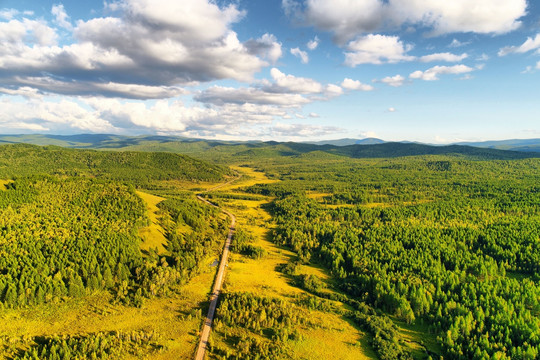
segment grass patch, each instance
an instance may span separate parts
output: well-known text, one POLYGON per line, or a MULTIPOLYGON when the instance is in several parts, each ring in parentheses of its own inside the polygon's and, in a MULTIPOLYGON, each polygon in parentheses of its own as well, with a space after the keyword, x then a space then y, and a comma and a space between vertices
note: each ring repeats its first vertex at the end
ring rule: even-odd
MULTIPOLYGON (((0 358, 5 358, 2 352, 1 339, 19 339, 40 336, 47 337, 57 335, 83 336, 87 334, 100 333, 141 331, 152 332, 159 335, 157 343, 164 348, 159 352, 152 354, 152 359, 165 360, 192 358, 199 339, 199 333, 202 319, 201 304, 206 303, 216 269, 205 267, 205 271, 194 278, 191 282, 176 289, 175 293, 166 298, 146 299, 142 308, 127 307, 119 304, 112 304, 112 295, 107 292, 97 292, 82 298, 70 300, 56 306, 39 306, 32 308, 15 310, 5 309, 0 311, 0 358)), ((139 358, 126 355, 126 359, 139 358)))
POLYGON ((13 182, 13 180, 4 180, 0 179, 0 191, 7 190, 7 185, 13 182))
MULTIPOLYGON (((271 241, 272 219, 263 207, 272 200, 267 197, 260 200, 228 199, 220 204, 235 214, 238 228, 242 228, 254 237, 252 244, 265 250, 265 255, 258 260, 236 253, 231 254, 224 287, 228 293, 236 292, 249 293, 255 296, 271 296, 284 301, 292 307, 297 307, 298 299, 309 294, 297 286, 291 278, 277 270, 296 256, 293 252, 278 246, 271 241)), ((298 337, 285 341, 284 345, 294 354, 294 358, 325 359, 376 359, 376 355, 370 347, 367 335, 360 331, 347 319, 339 314, 302 307, 302 315, 307 321, 298 328, 298 337)), ((231 190, 263 183, 271 183, 277 181, 269 179, 262 173, 246 167, 232 167, 246 176, 219 191, 231 190)), ((212 335, 212 341, 217 348, 223 349, 227 348, 232 349, 231 334, 237 330, 223 327, 212 335)), ((329 276, 321 266, 300 265, 299 273, 316 275, 326 282, 331 283, 329 276)), ((332 302, 339 310, 348 311, 348 307, 338 302, 332 302)), ((209 358, 218 358, 217 354, 209 358)), ((251 334, 253 338, 259 334, 251 334)), ((334 290, 324 289, 329 292, 334 290)))
POLYGON ((147 209, 147 214, 150 221, 149 225, 140 229, 139 234, 143 240, 140 246, 141 250, 146 251, 157 248, 158 250, 158 254, 163 254, 167 251, 164 246, 167 241, 164 230, 159 223, 159 214, 160 210, 157 206, 157 204, 166 199, 164 198, 140 191, 136 191, 137 195, 145 202, 147 209))

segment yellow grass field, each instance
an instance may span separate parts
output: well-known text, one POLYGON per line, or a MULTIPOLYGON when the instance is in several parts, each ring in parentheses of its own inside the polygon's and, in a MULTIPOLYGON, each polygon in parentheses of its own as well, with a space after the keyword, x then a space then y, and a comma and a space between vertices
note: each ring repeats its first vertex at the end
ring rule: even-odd
POLYGON ((6 309, 0 311, 0 336, 13 337, 49 336, 55 334, 83 335, 89 333, 119 331, 127 332, 135 330, 154 331, 158 336, 158 343, 164 346, 163 351, 152 355, 152 359, 167 360, 188 359, 192 357, 199 339, 198 335, 202 323, 201 304, 207 301, 208 296, 216 269, 208 266, 203 273, 197 276, 189 283, 179 288, 177 293, 165 298, 146 299, 142 308, 129 307, 111 304, 111 295, 107 292, 98 292, 80 299, 69 300, 65 303, 54 306, 47 305, 25 310, 10 310, 6 309))
MULTIPOLYGON (((158 335, 157 342, 164 347, 157 353, 152 354, 151 358, 160 360, 187 359, 193 357, 198 342, 203 316, 201 309, 208 300, 217 267, 210 267, 215 258, 207 258, 202 272, 185 285, 179 286, 169 295, 164 297, 144 300, 143 306, 139 308, 112 303, 114 296, 106 291, 99 291, 77 299, 67 299, 62 303, 51 306, 50 304, 23 309, 0 309, 0 339, 29 339, 35 336, 69 335, 74 336, 100 332, 107 333, 114 331, 128 332, 137 331, 153 332, 158 335)), ((136 192, 146 203, 151 224, 140 231, 141 236, 144 240, 141 245, 142 251, 157 247, 160 253, 164 253, 166 240, 158 221, 158 203, 165 199, 140 191, 136 192)), ((125 356, 126 359, 141 359, 142 357, 125 356)), ((0 345, 0 359, 4 358, 0 345)))
POLYGON ((13 182, 12 180, 4 180, 0 179, 0 191, 2 190, 6 190, 6 185, 13 182))
POLYGON ((156 205, 165 199, 164 198, 140 191, 136 191, 137 195, 146 203, 148 216, 150 220, 150 225, 139 230, 139 235, 143 241, 140 246, 141 250, 149 250, 152 248, 158 248, 158 254, 163 254, 167 250, 163 247, 166 242, 163 229, 159 224, 159 209, 156 205))
MULTIPOLYGON (((258 201, 250 200, 228 200, 222 199, 223 207, 235 214, 237 218, 237 228, 243 228, 256 237, 253 245, 261 247, 267 252, 263 258, 257 260, 235 253, 231 254, 225 282, 225 289, 230 292, 248 292, 261 296, 277 297, 291 302, 308 293, 292 284, 288 277, 275 269, 280 265, 286 263, 295 255, 290 251, 277 246, 268 239, 272 228, 271 217, 261 206, 271 200, 258 201)), ((367 343, 367 337, 344 318, 335 314, 306 309, 306 316, 310 317, 314 327, 300 327, 301 340, 287 341, 293 350, 296 359, 376 359, 375 355, 367 343)), ((231 190, 260 183, 270 183, 276 180, 267 179, 264 174, 245 167, 234 168, 250 178, 241 180, 218 190, 231 190)), ((299 273, 313 274, 325 279, 329 277, 322 268, 313 266, 301 265, 299 273)), ((213 341, 221 346, 226 346, 220 337, 214 334, 213 341)), ((338 306, 344 306, 340 303, 333 302, 338 306)))

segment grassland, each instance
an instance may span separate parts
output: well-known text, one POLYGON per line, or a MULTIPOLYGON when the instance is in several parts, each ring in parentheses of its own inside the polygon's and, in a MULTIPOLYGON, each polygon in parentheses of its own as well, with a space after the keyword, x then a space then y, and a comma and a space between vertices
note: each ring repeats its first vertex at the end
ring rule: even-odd
MULTIPOLYGON (((252 245, 264 249, 265 254, 262 258, 256 259, 237 253, 231 254, 224 290, 231 293, 245 292, 258 296, 267 296, 282 299, 292 307, 300 307, 304 317, 309 320, 309 324, 300 326, 298 339, 288 340, 286 345, 296 359, 376 359, 375 354, 369 347, 366 335, 355 327, 344 317, 335 313, 305 308, 298 304, 301 299, 312 296, 294 284, 288 276, 277 270, 296 256, 291 251, 277 246, 271 241, 272 219, 264 207, 273 199, 268 197, 263 200, 221 199, 217 203, 237 216, 237 229, 243 228, 255 238, 252 245)), ((235 166, 234 170, 241 174, 240 180, 218 190, 223 191, 232 191, 238 195, 238 189, 257 184, 266 184, 278 181, 269 179, 261 172, 251 168, 235 166)), ((221 327, 212 335, 213 347, 224 348, 231 346, 223 339, 223 333, 235 330, 221 327)), ((305 265, 300 268, 300 274, 315 274, 323 278, 329 278, 321 267, 305 265)), ((348 310, 346 306, 337 302, 333 302, 335 306, 344 311, 348 310)))
POLYGON ((6 185, 7 185, 13 181, 11 180, 1 180, 0 178, 0 191, 2 190, 6 190, 6 185))
POLYGON ((147 207, 147 215, 149 219, 149 225, 140 229, 139 234, 142 240, 141 246, 141 250, 148 251, 151 249, 157 249, 157 254, 164 254, 166 250, 164 247, 167 241, 164 234, 164 230, 159 223, 159 209, 156 205, 165 199, 165 198, 140 191, 136 191, 137 195, 144 201, 147 207))
POLYGON ((35 336, 46 336, 56 334, 82 335, 102 332, 107 333, 115 331, 131 332, 141 330, 158 334, 158 343, 164 347, 159 353, 151 355, 153 359, 168 360, 187 359, 193 355, 198 338, 202 315, 200 309, 207 299, 207 295, 214 276, 213 270, 209 266, 207 271, 194 278, 190 283, 179 288, 169 297, 148 299, 142 308, 131 307, 113 303, 111 294, 107 292, 98 292, 77 300, 72 300, 56 306, 41 306, 30 309, 20 310, 10 310, 6 309, 0 312, 0 337, 10 339, 31 338, 35 336))

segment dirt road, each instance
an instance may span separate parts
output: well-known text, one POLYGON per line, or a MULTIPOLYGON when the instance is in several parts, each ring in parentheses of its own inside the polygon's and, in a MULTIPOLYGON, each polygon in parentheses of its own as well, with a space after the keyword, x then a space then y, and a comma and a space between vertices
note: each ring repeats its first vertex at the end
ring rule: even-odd
MULTIPOLYGON (((207 349, 208 341, 217 304, 219 294, 220 294, 224 277, 228 259, 231 240, 235 229, 236 218, 233 214, 225 210, 220 210, 231 218, 231 223, 227 239, 224 248, 217 273, 212 291, 208 313, 203 325, 200 342, 197 349, 195 360, 203 360, 207 349)), ((198 194, 197 198, 202 201, 211 206, 218 207, 215 205, 208 201, 198 194)))

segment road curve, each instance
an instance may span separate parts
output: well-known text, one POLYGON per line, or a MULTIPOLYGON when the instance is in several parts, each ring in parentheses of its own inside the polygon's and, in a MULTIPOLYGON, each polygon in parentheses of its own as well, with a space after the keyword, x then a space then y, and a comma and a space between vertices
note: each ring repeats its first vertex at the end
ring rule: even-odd
MULTIPOLYGON (((219 294, 220 294, 224 277, 228 259, 231 240, 235 229, 236 219, 232 213, 220 208, 222 212, 229 216, 231 219, 231 223, 227 239, 224 248, 217 273, 212 290, 209 309, 201 332, 201 338, 195 356, 195 360, 203 360, 206 352, 209 338, 217 304, 219 294)), ((197 198, 201 201, 211 206, 219 207, 205 199, 201 196, 197 194, 197 198)))

